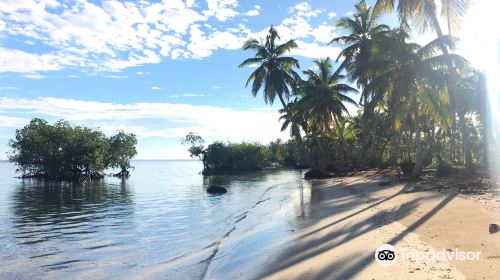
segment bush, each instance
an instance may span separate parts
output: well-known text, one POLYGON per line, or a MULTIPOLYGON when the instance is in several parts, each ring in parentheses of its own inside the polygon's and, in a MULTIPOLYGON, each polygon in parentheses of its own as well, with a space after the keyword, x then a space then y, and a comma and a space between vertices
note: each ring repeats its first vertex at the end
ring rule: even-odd
POLYGON ((267 159, 267 150, 265 146, 257 143, 230 143, 226 144, 221 142, 215 142, 210 144, 205 151, 204 158, 205 168, 208 173, 227 171, 244 171, 259 170, 264 168, 270 166, 270 162, 267 159))
POLYGON ((436 159, 436 176, 440 177, 444 177, 448 176, 452 174, 454 169, 451 164, 451 163, 443 161, 443 160, 439 155, 436 159))
POLYGON ((135 135, 122 132, 108 139, 101 131, 79 126, 73 127, 67 122, 61 120, 52 125, 48 124, 45 120, 35 118, 30 123, 20 130, 16 130, 15 138, 8 142, 12 150, 9 156, 9 160, 15 163, 23 174, 22 177, 29 177, 62 180, 89 180, 103 177, 102 172, 109 167, 119 167, 125 170, 130 167, 130 160, 136 153, 135 146, 137 142, 135 135))
POLYGON ((238 143, 225 143, 217 141, 208 145, 205 149, 203 138, 196 133, 190 132, 180 143, 189 146, 188 151, 191 157, 198 157, 203 163, 204 168, 203 173, 204 175, 230 173, 237 171, 245 171, 260 170, 269 167, 279 165, 291 166, 304 165, 297 159, 299 158, 296 143, 291 140, 284 143, 279 139, 271 142, 267 145, 263 145, 259 143, 250 143, 246 142, 238 143))

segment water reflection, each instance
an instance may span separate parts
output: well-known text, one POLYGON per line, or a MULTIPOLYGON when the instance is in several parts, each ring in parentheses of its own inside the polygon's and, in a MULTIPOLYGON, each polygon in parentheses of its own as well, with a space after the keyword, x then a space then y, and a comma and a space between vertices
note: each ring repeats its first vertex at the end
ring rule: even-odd
MULTIPOLYGON (((30 227, 44 227, 49 226, 56 227, 63 225, 82 224, 90 221, 95 222, 100 222, 98 220, 118 218, 132 214, 133 210, 130 206, 132 203, 132 196, 126 181, 116 184, 111 184, 100 181, 88 183, 76 184, 52 183, 36 181, 37 180, 23 180, 13 194, 11 200, 13 204, 13 212, 15 215, 15 224, 16 228, 30 227)), ((64 228, 72 228, 68 226, 64 228)))
MULTIPOLYGON (((66 268, 71 264, 81 262, 81 260, 75 252, 83 250, 94 250, 116 245, 116 239, 105 232, 121 231, 125 228, 131 228, 129 217, 133 216, 133 201, 132 194, 126 181, 119 182, 114 184, 99 182, 76 184, 51 183, 34 180, 22 180, 11 195, 12 219, 12 226, 8 231, 8 236, 14 239, 8 244, 14 244, 15 248, 7 253, 16 253, 16 257, 26 257, 32 260, 39 260, 39 267, 51 270, 57 270, 66 268), (73 259, 67 259, 66 254, 71 255, 73 259), (23 252, 23 256, 19 256, 19 252, 23 252)), ((15 265, 25 261, 18 260, 15 265)))
MULTIPOLYGON (((9 164, 0 165, 0 177, 5 178, 0 196, 0 262, 7 270, 0 270, 0 279, 28 279, 69 277, 95 279, 121 278, 132 275, 152 275, 167 278, 184 275, 198 275, 204 271, 199 264, 213 254, 217 244, 221 244, 221 250, 212 258, 223 262, 236 256, 249 256, 249 263, 253 263, 246 246, 254 252, 264 252, 273 244, 280 241, 310 216, 310 184, 303 181, 299 172, 292 170, 273 170, 236 175, 203 177, 197 174, 201 164, 195 162, 135 162, 136 169, 129 180, 124 181, 114 178, 83 184, 65 184, 13 179, 9 164), (222 196, 208 195, 204 189, 210 186, 225 186, 229 192, 222 196), (261 244, 258 250, 255 244, 261 244)), ((205 268, 209 262, 202 262, 205 268)))

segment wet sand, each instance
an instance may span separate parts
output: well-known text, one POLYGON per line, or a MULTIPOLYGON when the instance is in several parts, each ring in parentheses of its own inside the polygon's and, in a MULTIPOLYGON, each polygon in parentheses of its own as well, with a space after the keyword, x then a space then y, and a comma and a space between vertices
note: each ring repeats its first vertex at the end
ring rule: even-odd
POLYGON ((500 224, 500 197, 481 195, 464 195, 453 189, 434 189, 421 183, 401 182, 394 178, 389 179, 373 173, 366 173, 361 175, 334 180, 318 180, 314 182, 311 191, 311 199, 314 203, 311 210, 312 220, 304 227, 295 231, 290 241, 278 250, 274 257, 255 278, 263 279, 497 279, 500 274, 500 232, 491 235, 487 229, 491 223, 500 224), (394 265, 387 267, 379 265, 374 258, 375 251, 378 246, 385 243, 394 245, 397 251, 406 250, 415 250, 426 253, 443 251, 452 252, 456 250, 481 252, 479 260, 475 261, 446 260, 440 261, 417 261, 413 259, 397 259, 394 265), (380 182, 390 180, 396 181, 388 186, 379 186, 380 182))

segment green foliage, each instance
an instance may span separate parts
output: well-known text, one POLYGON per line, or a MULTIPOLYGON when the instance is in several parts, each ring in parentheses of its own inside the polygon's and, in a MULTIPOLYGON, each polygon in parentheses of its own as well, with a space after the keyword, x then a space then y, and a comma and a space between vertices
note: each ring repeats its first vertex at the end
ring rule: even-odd
POLYGON ((271 142, 267 145, 256 143, 243 142, 239 143, 226 143, 218 141, 211 143, 205 148, 203 144, 205 142, 201 136, 191 132, 181 142, 189 146, 188 150, 192 157, 197 157, 203 162, 204 168, 203 173, 207 175, 229 173, 243 171, 249 171, 260 170, 274 166, 293 166, 300 164, 299 155, 295 141, 288 141, 284 143, 279 139, 271 142))
POLYGON ((137 141, 134 135, 121 132, 115 136, 108 138, 100 131, 78 126, 73 127, 69 123, 62 120, 57 122, 53 125, 42 119, 35 118, 23 128, 16 131, 15 139, 9 140, 9 145, 12 149, 9 155, 9 160, 17 165, 24 177, 31 177, 62 180, 87 180, 102 177, 102 171, 109 167, 118 167, 125 169, 130 168, 130 159, 136 154, 135 147, 137 141))
POLYGON ((211 170, 223 170, 240 171, 259 170, 270 166, 270 162, 268 160, 268 151, 266 147, 258 143, 230 143, 214 142, 208 146, 205 155, 205 160, 207 167, 211 170))
POLYGON ((114 168, 120 168, 122 172, 126 172, 130 167, 131 169, 130 161, 137 153, 136 147, 137 143, 136 135, 132 134, 128 134, 120 130, 116 135, 110 137, 108 141, 109 142, 108 163, 109 167, 114 168))
POLYGON ((283 106, 286 106, 285 101, 290 95, 290 91, 289 87, 293 84, 298 74, 292 69, 299 66, 298 60, 292 57, 283 56, 298 46, 294 40, 290 40, 282 44, 277 44, 280 38, 276 29, 272 25, 266 37, 265 44, 254 39, 250 39, 245 42, 243 46, 243 50, 251 50, 255 52, 255 56, 244 61, 239 66, 240 68, 257 64, 258 66, 254 72, 248 78, 246 85, 252 84, 252 94, 254 98, 263 87, 264 99, 265 103, 273 104, 274 100, 278 96, 283 106))
POLYGON ((184 139, 180 140, 183 145, 187 145, 190 146, 188 150, 190 154, 190 157, 197 157, 201 160, 203 160, 204 152, 204 142, 205 142, 202 137, 197 134, 190 132, 190 133, 186 135, 184 139))

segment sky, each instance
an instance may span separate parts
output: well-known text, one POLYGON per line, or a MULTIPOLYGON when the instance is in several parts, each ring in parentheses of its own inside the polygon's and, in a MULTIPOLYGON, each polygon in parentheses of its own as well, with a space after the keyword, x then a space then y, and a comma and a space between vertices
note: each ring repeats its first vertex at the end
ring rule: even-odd
MULTIPOLYGON (((185 147, 180 144, 180 139, 189 132, 196 132, 209 141, 259 141, 264 143, 277 138, 288 138, 289 132, 280 132, 278 105, 268 106, 260 95, 253 98, 245 83, 253 68, 238 69, 238 64, 254 54, 241 50, 242 43, 249 38, 262 39, 271 24, 276 25, 282 40, 295 39, 299 47, 291 53, 300 63, 302 70, 310 68, 313 59, 328 56, 336 58, 341 50, 339 46, 326 44, 333 38, 344 33, 333 25, 339 17, 351 15, 355 1, 337 0, 286 1, 280 0, 165 0, 161 1, 27 0, 1 0, 0 5, 0 159, 7 159, 8 140, 32 118, 38 117, 53 121, 64 119, 75 125, 82 125, 98 128, 110 136, 118 130, 135 133, 138 138, 138 159, 183 159, 189 157, 185 147)), ((498 34, 492 38, 485 32, 477 32, 482 24, 492 24, 498 17, 493 14, 500 8, 496 0, 476 0, 470 14, 464 22, 460 51, 480 68, 491 70, 492 75, 500 73, 491 63, 491 54, 495 52, 498 66, 498 34)), ((427 40, 430 34, 415 35, 415 40, 427 40)), ((395 17, 383 17, 382 22, 395 23, 395 17)), ((351 113, 355 113, 357 108, 350 107, 351 113)))

